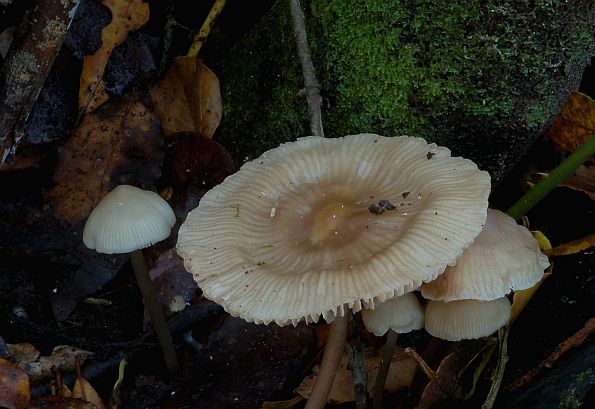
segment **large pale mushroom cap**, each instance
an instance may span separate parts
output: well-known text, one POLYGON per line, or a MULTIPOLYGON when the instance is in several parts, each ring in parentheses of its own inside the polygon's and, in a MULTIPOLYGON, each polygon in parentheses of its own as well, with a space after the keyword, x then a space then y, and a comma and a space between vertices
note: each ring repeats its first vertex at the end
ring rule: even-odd
POLYGON ((389 328, 398 333, 406 333, 411 331, 420 329, 424 327, 424 312, 423 308, 413 293, 407 293, 401 296, 394 297, 378 305, 373 309, 362 309, 362 316, 363 322, 367 329, 377 336, 381 336, 385 334, 389 328))
POLYGON ((490 178, 469 160, 451 157, 448 149, 427 143, 419 138, 400 137, 390 138, 367 134, 332 139, 305 137, 267 152, 257 159, 247 163, 237 172, 205 195, 197 208, 189 214, 179 233, 178 251, 207 297, 222 305, 227 311, 248 321, 284 324, 301 320, 317 321, 321 314, 331 317, 343 313, 345 306, 357 310, 413 290, 423 282, 432 280, 459 257, 480 231, 485 221, 490 178), (398 207, 376 215, 368 209, 384 198, 398 207))
POLYGON ((548 258, 541 253, 537 242, 526 228, 517 224, 513 218, 497 210, 489 209, 485 227, 472 244, 456 262, 455 266, 446 268, 445 272, 435 280, 429 283, 422 285, 421 290, 424 298, 446 302, 465 299, 492 300, 502 297, 512 290, 526 289, 533 286, 543 277, 544 271, 549 265, 548 258))
POLYGON ((503 297, 492 301, 466 300, 447 302, 434 301, 430 300, 426 306, 425 325, 427 332, 436 337, 451 341, 458 341, 464 339, 475 339, 490 335, 498 329, 506 324, 510 316, 511 306, 507 298, 503 297))
POLYGON ((127 185, 119 185, 104 197, 91 213, 86 222, 83 235, 83 242, 89 248, 101 253, 111 254, 116 253, 126 253, 148 247, 168 237, 175 222, 175 216, 169 204, 156 193, 127 185))

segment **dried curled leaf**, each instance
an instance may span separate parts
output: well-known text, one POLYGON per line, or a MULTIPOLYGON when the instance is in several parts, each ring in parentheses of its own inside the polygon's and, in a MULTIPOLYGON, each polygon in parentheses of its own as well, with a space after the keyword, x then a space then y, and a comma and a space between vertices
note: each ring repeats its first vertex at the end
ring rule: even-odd
POLYGON ((575 170, 575 175, 569 177, 564 180, 560 185, 570 188, 574 190, 581 191, 587 194, 591 199, 591 200, 595 200, 595 166, 581 166, 575 170))
POLYGON ((69 373, 75 369, 75 358, 78 356, 83 363, 88 357, 92 355, 92 352, 65 345, 56 346, 53 350, 50 356, 39 356, 39 352, 30 344, 8 344, 8 347, 18 366, 24 369, 31 380, 34 384, 46 379, 52 378, 52 367, 69 373))
POLYGON ((191 57, 177 57, 173 62, 165 78, 154 87, 150 93, 155 106, 155 110, 161 120, 163 132, 167 136, 180 132, 192 132, 207 138, 211 138, 219 124, 222 116, 223 106, 219 81, 215 74, 199 60, 191 57))
POLYGON ((139 0, 103 0, 102 4, 109 8, 113 19, 102 31, 102 45, 93 55, 85 56, 80 80, 79 99, 79 113, 84 114, 93 111, 108 99, 103 82, 103 73, 113 49, 127 38, 129 32, 136 30, 144 25, 149 20, 149 4, 139 0))
POLYGON ((98 394, 88 381, 82 377, 76 377, 72 390, 72 398, 76 398, 81 399, 86 402, 92 403, 97 409, 105 409, 105 406, 102 401, 98 394))
POLYGON ((84 220, 96 204, 114 187, 119 184, 132 184, 146 189, 151 187, 160 175, 160 166, 164 155, 160 149, 162 142, 157 118, 139 102, 115 100, 96 113, 87 116, 65 145, 59 150, 59 164, 54 176, 54 187, 47 192, 46 198, 52 207, 56 218, 75 224, 84 220))
POLYGON ((595 101, 586 95, 578 92, 573 92, 569 98, 561 112, 546 131, 546 135, 552 140, 556 149, 565 152, 574 152, 579 145, 587 141, 595 132, 595 101))

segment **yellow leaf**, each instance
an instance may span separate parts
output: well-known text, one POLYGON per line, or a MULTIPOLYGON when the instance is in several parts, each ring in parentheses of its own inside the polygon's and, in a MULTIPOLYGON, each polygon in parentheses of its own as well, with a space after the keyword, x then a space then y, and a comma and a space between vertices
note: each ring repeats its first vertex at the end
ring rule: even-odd
POLYGON ((574 152, 579 145, 587 141, 595 132, 595 101, 586 95, 578 92, 573 92, 570 96, 562 111, 554 120, 550 126, 546 131, 546 135, 552 140, 556 149, 560 151, 569 152, 574 152))
POLYGON ((113 19, 102 31, 102 45, 95 53, 84 58, 79 91, 79 113, 84 114, 92 111, 105 102, 108 98, 102 79, 105 68, 113 49, 127 38, 129 32, 141 28, 149 19, 149 5, 141 0, 103 0, 102 4, 109 8, 113 19))
POLYGON ((211 138, 219 124, 222 116, 223 106, 219 81, 216 75, 198 59, 187 57, 176 57, 167 74, 150 92, 155 107, 155 111, 160 118, 163 131, 166 136, 181 132, 189 132, 196 133, 206 138, 211 138))
MULTIPOLYGON (((510 318, 509 319, 509 324, 512 324, 518 317, 545 279, 552 273, 553 267, 553 263, 550 262, 550 266, 545 272, 541 280, 532 287, 524 290, 516 291, 513 296, 513 300, 510 318)), ((551 243, 543 233, 539 231, 533 231, 533 237, 537 240, 541 250, 545 253, 552 249, 551 243)))
POLYGON ((544 252, 547 256, 559 256, 575 254, 582 251, 587 249, 595 245, 595 232, 585 237, 566 243, 544 252))

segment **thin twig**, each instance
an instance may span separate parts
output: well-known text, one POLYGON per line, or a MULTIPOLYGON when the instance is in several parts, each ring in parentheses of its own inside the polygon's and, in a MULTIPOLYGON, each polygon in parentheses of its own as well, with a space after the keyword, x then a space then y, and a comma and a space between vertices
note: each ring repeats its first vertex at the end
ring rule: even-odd
POLYGON ((595 317, 589 320, 582 328, 556 347, 552 354, 545 359, 537 366, 510 384, 506 386, 506 389, 510 391, 515 391, 521 388, 528 383, 532 382, 545 368, 551 368, 560 357, 571 348, 579 346, 595 331, 595 317))
POLYGON ((225 5, 227 0, 215 0, 215 1, 209 13, 199 31, 193 38, 193 42, 187 54, 188 57, 197 57, 200 50, 205 41, 209 34, 217 18, 223 9, 225 5))
POLYGON ((335 377, 336 371, 345 348, 347 331, 347 326, 351 312, 347 308, 343 316, 338 315, 331 324, 320 368, 310 396, 305 406, 305 409, 322 409, 325 405, 335 377))
POLYGON ((398 336, 396 332, 389 328, 384 348, 382 360, 377 372, 374 386, 373 399, 373 409, 382 409, 383 405, 384 386, 388 375, 398 336))
POLYGON ((418 366, 426 376, 428 379, 432 380, 436 378, 437 376, 436 372, 432 369, 430 367, 420 355, 413 349, 408 347, 404 349, 404 352, 408 354, 417 364, 418 366))
POLYGON ((322 99, 320 95, 320 87, 316 78, 305 28, 305 18, 299 0, 289 0, 294 27, 294 35, 296 40, 297 48, 303 72, 307 103, 310 122, 310 128, 312 135, 324 137, 322 121, 321 108, 322 99))
POLYGON ((491 409, 493 406, 497 397, 506 367, 508 360, 507 347, 507 343, 509 332, 509 326, 507 325, 498 331, 499 339, 499 351, 498 362, 494 373, 492 377, 492 383, 484 404, 482 405, 482 409, 491 409))

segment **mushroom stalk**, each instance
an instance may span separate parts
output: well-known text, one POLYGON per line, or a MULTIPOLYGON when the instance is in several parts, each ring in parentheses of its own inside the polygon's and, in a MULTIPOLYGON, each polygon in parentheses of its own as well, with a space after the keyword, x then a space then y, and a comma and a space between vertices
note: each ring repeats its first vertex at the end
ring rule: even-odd
POLYGON ((345 348, 350 310, 346 310, 343 316, 338 315, 331 324, 319 372, 313 387, 310 397, 305 405, 305 409, 320 409, 325 406, 329 393, 335 377, 336 371, 345 348))
POLYGON ((388 330, 386 341, 384 348, 382 360, 376 376, 374 387, 373 405, 373 409, 381 409, 383 406, 383 397, 384 387, 391 363, 398 336, 396 332, 389 328, 388 330))
POLYGON ((177 357, 172 338, 169 332, 162 308, 157 299, 155 291, 150 278, 148 267, 141 250, 134 250, 130 255, 133 270, 145 304, 147 309, 167 367, 171 373, 175 372, 179 368, 177 357))

